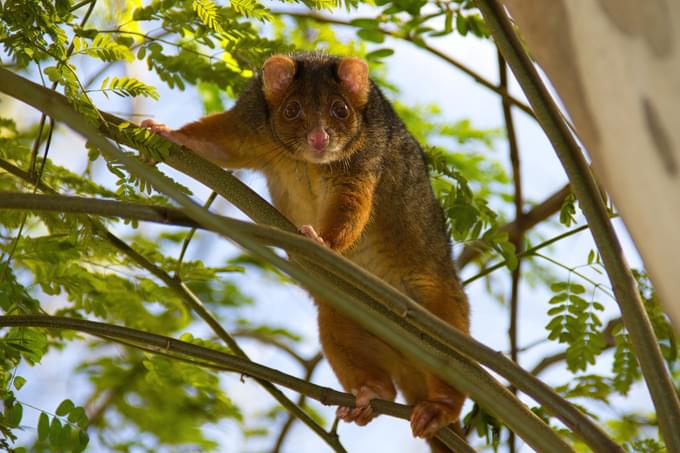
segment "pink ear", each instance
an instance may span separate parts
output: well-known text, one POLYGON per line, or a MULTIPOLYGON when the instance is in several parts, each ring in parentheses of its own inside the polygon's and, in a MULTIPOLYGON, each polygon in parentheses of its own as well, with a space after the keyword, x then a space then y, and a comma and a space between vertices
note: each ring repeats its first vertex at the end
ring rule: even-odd
POLYGON ((356 102, 360 104, 366 104, 369 90, 368 67, 366 62, 361 59, 352 57, 343 58, 338 67, 338 76, 342 84, 354 97, 356 102))
POLYGON ((266 98, 271 101, 278 100, 289 87, 295 74, 295 62, 290 58, 283 55, 274 55, 265 61, 263 68, 263 77, 264 93, 266 98))

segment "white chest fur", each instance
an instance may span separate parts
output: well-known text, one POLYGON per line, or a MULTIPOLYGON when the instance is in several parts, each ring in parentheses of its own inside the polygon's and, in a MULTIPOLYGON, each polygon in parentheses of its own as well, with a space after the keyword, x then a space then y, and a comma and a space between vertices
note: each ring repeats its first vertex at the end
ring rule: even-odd
POLYGON ((273 203, 279 210, 297 226, 308 224, 318 229, 321 215, 323 214, 323 207, 328 198, 329 187, 325 179, 314 165, 303 162, 291 160, 266 171, 265 173, 273 203))

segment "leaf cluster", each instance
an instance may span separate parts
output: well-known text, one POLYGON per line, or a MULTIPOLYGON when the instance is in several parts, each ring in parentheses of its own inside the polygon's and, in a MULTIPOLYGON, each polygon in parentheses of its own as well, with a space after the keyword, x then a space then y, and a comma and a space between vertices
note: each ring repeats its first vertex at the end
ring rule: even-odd
POLYGON ((577 283, 567 281, 552 284, 551 289, 555 294, 548 303, 553 307, 548 310, 548 315, 552 318, 545 328, 549 331, 548 339, 567 344, 567 366, 572 371, 585 370, 589 364, 594 364, 597 356, 601 353, 605 346, 604 334, 601 328, 603 324, 596 313, 604 310, 604 306, 600 303, 593 299, 589 300, 582 298, 586 291, 585 287, 577 283))

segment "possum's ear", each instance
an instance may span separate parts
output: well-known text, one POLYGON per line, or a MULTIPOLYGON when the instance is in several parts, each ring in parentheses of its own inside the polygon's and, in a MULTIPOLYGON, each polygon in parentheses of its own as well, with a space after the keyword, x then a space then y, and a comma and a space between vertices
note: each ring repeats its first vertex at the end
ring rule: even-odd
POLYGON ((352 98, 353 104, 358 107, 365 105, 368 100, 369 89, 368 66, 364 60, 353 57, 348 57, 341 60, 338 66, 338 76, 342 85, 352 98))
POLYGON ((274 55, 266 60, 263 66, 263 89, 265 97, 270 103, 278 103, 281 99, 291 84, 296 70, 295 62, 290 58, 284 55, 274 55))

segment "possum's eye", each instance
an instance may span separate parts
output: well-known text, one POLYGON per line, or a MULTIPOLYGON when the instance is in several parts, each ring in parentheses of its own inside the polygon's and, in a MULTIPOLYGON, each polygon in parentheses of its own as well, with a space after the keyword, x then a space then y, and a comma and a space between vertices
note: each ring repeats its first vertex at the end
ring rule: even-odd
POLYGON ((337 100, 332 104, 331 109, 331 114, 335 117, 339 119, 347 119, 349 115, 349 108, 345 102, 337 100))
POLYGON ((292 120, 296 119, 300 116, 302 109, 300 103, 296 101, 290 101, 285 107, 283 111, 284 117, 288 120, 292 120))

